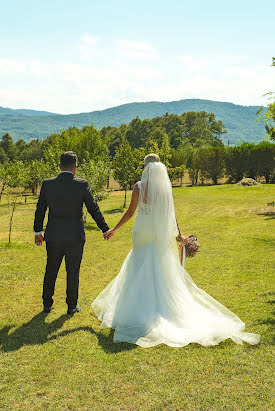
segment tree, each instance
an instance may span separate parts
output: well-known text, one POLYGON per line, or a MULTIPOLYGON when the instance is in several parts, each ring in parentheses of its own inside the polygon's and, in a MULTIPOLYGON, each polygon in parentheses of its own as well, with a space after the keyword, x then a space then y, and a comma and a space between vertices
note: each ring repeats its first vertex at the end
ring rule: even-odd
POLYGON ((137 166, 137 161, 135 157, 134 153, 128 141, 124 140, 120 147, 119 146, 116 152, 116 155, 113 161, 114 176, 115 180, 119 182, 120 186, 122 187, 125 192, 124 202, 123 209, 126 205, 126 196, 127 190, 131 188, 135 179, 137 171, 136 172, 137 166))
MULTIPOLYGON (((189 176, 193 185, 197 185, 200 176, 200 178, 203 185, 206 178, 212 179, 213 183, 217 184, 218 179, 223 175, 223 159, 222 162, 218 151, 220 147, 205 146, 197 148, 193 148, 189 153, 189 157, 187 161, 187 165, 189 176)), ((223 150, 222 146, 220 150, 223 150)))
POLYGON ((45 151, 43 155, 43 159, 47 164, 49 173, 49 177, 56 175, 59 171, 58 166, 59 160, 60 162, 60 157, 63 152, 64 151, 60 148, 59 148, 55 141, 53 144, 50 144, 45 151))
POLYGON ((8 162, 8 157, 6 153, 2 147, 0 145, 0 164, 2 164, 6 162, 7 160, 8 162))
POLYGON ((198 153, 198 149, 194 148, 192 148, 189 153, 187 164, 188 173, 191 180, 191 184, 195 186, 198 182, 199 170, 199 165, 198 158, 199 160, 198 153))
POLYGON ((29 145, 22 139, 20 139, 16 141, 15 144, 16 148, 18 152, 19 153, 20 153, 29 145))
POLYGON ((260 110, 256 113, 261 115, 258 117, 258 121, 262 121, 265 123, 265 127, 267 134, 267 139, 268 137, 272 140, 275 140, 275 99, 274 99, 275 93, 271 92, 265 94, 271 96, 268 98, 274 100, 270 103, 267 106, 266 110, 265 111, 263 106, 260 110))
POLYGON ((157 141, 153 140, 154 139, 149 139, 146 144, 145 147, 145 155, 152 153, 159 154, 159 147, 157 141))
POLYGON ((182 186, 183 182, 183 178, 185 173, 187 161, 189 156, 189 152, 187 147, 186 147, 182 145, 177 147, 179 148, 177 149, 171 149, 171 156, 170 161, 171 167, 169 172, 169 176, 171 176, 171 181, 172 181, 178 178, 180 179, 180 185, 182 186))
POLYGON ((23 175, 22 171, 23 169, 23 163, 19 161, 10 162, 5 164, 6 170, 6 180, 7 194, 9 214, 9 245, 11 242, 11 238, 12 226, 14 214, 16 208, 18 197, 22 194, 21 189, 22 191, 23 175))
POLYGON ((237 182, 241 180, 244 176, 247 169, 247 164, 249 152, 248 150, 248 146, 246 143, 239 146, 228 147, 225 154, 225 162, 226 174, 228 177, 230 182, 237 182))
POLYGON ((22 140, 18 140, 15 144, 17 148, 18 152, 18 159, 24 162, 26 161, 39 160, 41 159, 42 155, 42 142, 37 139, 33 139, 28 143, 26 143, 22 140))
POLYGON ((0 141, 0 148, 2 148, 6 155, 8 159, 8 160, 12 161, 15 160, 15 159, 17 155, 17 149, 14 143, 13 142, 12 137, 7 133, 2 136, 2 141, 0 141))
MULTIPOLYGON (((97 202, 102 200, 106 198, 109 194, 111 190, 105 190, 104 186, 105 186, 108 180, 109 176, 109 164, 103 159, 95 161, 93 160, 85 160, 78 166, 77 171, 77 176, 84 179, 88 181, 90 187, 94 198, 97 202)), ((84 220, 86 223, 87 213, 86 212, 84 220)))
POLYGON ((67 130, 62 130, 61 134, 54 134, 43 140, 42 147, 42 156, 47 159, 49 156, 48 152, 51 148, 51 152, 50 156, 56 158, 56 164, 58 164, 60 154, 65 151, 73 151, 77 154, 79 163, 80 163, 84 160, 88 160, 92 159, 95 160, 104 156, 108 157, 108 151, 107 146, 102 139, 99 131, 92 126, 84 126, 81 130, 76 127, 72 127, 67 130))
POLYGON ((222 134, 226 133, 226 129, 221 121, 216 121, 214 113, 208 113, 204 111, 199 112, 185 112, 180 116, 185 125, 184 138, 189 140, 191 144, 195 147, 199 147, 203 145, 223 146, 223 144, 219 137, 222 134))
POLYGON ((166 168, 170 166, 171 152, 168 135, 165 133, 164 132, 163 137, 161 148, 159 152, 160 158, 162 163, 165 164, 166 168))
POLYGON ((141 146, 141 148, 133 150, 134 165, 135 171, 133 175, 133 179, 131 183, 132 188, 136 182, 140 180, 144 165, 144 159, 147 154, 152 153, 152 151, 148 152, 143 148, 141 146))
POLYGON ((37 195, 38 188, 41 186, 43 179, 52 176, 51 168, 48 163, 41 160, 33 160, 28 163, 25 163, 22 171, 23 177, 23 182, 25 197, 25 203, 26 201, 26 192, 30 189, 33 195, 37 195))
MULTIPOLYGON (((263 106, 259 109, 257 113, 259 116, 257 120, 257 121, 261 121, 265 123, 265 128, 267 132, 267 139, 268 137, 272 140, 275 140, 275 93, 273 92, 269 92, 265 94, 265 95, 269 96, 269 100, 271 100, 271 101, 267 106, 266 111, 263 106)), ((272 66, 275 67, 275 57, 273 57, 272 60, 272 66)))
POLYGON ((180 179, 180 186, 182 186, 182 182, 185 171, 186 168, 184 164, 181 165, 177 167, 168 168, 168 174, 171 181, 171 183, 176 180, 179 179, 180 179))
POLYGON ((103 141, 105 143, 109 150, 109 154, 111 159, 113 159, 115 155, 117 149, 124 139, 127 127, 126 125, 123 125, 118 128, 109 126, 105 127, 104 127, 100 130, 100 134, 103 141))
POLYGON ((93 160, 85 160, 78 166, 77 171, 77 176, 84 179, 88 181, 90 187, 94 197, 95 201, 100 201, 107 197, 110 191, 105 190, 104 186, 106 185, 108 177, 108 163, 103 159, 95 161, 93 160))
POLYGON ((198 148, 196 154, 196 164, 200 180, 202 185, 204 184, 205 180, 209 178, 209 172, 208 174, 209 168, 209 157, 207 154, 207 149, 211 147, 205 146, 201 146, 203 147, 198 148))
POLYGON ((162 147, 164 139, 168 138, 166 133, 165 130, 158 126, 153 128, 148 140, 151 141, 153 141, 157 143, 157 147, 160 148, 162 147))
POLYGON ((79 164, 84 160, 88 160, 92 159, 96 161, 98 159, 102 159, 103 157, 108 158, 108 152, 107 145, 102 141, 99 130, 92 126, 84 126, 80 131, 76 140, 74 139, 73 144, 72 142, 69 149, 69 145, 65 150, 71 150, 77 153, 79 164))
POLYGON ((202 160, 201 165, 199 161, 198 167, 202 172, 203 176, 212 180, 214 184, 218 184, 218 180, 223 177, 224 173, 224 154, 225 152, 223 147, 205 147, 199 151, 200 156, 202 160))
POLYGON ((8 176, 7 172, 7 168, 6 164, 0 164, 0 176, 1 186, 0 197, 0 201, 1 201, 3 193, 5 189, 7 182, 8 176))
POLYGON ((275 167, 275 143, 263 142, 254 147, 253 149, 254 153, 254 160, 256 164, 258 176, 264 176, 266 181, 266 183, 270 183, 271 180, 274 173, 275 167))
POLYGON ((274 173, 275 165, 275 144, 266 141, 258 144, 252 144, 244 143, 240 146, 230 147, 226 149, 225 156, 226 175, 229 177, 229 181, 234 182, 241 180, 244 176, 254 178, 264 176, 267 184, 271 181, 274 173))
POLYGON ((143 121, 138 118, 138 117, 131 121, 126 132, 125 136, 129 143, 132 148, 137 148, 144 147, 150 135, 151 130, 152 126, 152 121, 147 119, 143 120, 143 121))
POLYGON ((179 146, 177 150, 175 149, 171 149, 171 154, 170 163, 172 167, 177 167, 182 165, 184 164, 185 166, 188 158, 188 154, 187 150, 183 149, 179 146))
POLYGON ((179 115, 166 113, 162 118, 159 118, 162 125, 163 125, 164 131, 168 134, 171 147, 176 149, 184 141, 185 137, 185 133, 186 127, 185 123, 179 115))

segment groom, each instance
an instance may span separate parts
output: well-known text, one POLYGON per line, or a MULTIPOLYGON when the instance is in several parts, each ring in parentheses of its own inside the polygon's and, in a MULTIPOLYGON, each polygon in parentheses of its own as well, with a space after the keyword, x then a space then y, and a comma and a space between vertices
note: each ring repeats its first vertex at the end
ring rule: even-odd
POLYGON ((57 177, 47 179, 43 181, 36 209, 34 222, 35 244, 42 245, 44 239, 46 243, 47 257, 47 262, 43 287, 43 296, 44 312, 49 313, 52 307, 55 284, 57 276, 63 257, 65 257, 65 262, 67 274, 67 296, 66 300, 68 307, 67 313, 72 314, 81 310, 77 306, 79 279, 79 271, 82 258, 85 237, 82 206, 84 202, 88 211, 96 223, 98 227, 102 230, 104 239, 108 239, 107 232, 109 229, 99 208, 93 197, 87 181, 75 177, 77 166, 77 157, 75 153, 69 151, 63 153, 60 158, 59 167, 61 171, 57 177), (44 217, 48 207, 49 209, 48 220, 44 237, 42 234, 44 217))

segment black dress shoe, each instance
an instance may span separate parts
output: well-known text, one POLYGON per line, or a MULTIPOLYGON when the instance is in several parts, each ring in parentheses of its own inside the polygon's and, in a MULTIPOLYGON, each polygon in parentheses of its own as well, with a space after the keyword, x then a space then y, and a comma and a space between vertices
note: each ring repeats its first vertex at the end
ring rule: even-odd
POLYGON ((51 307, 48 307, 44 306, 43 312, 46 313, 50 313, 51 309, 51 307))
POLYGON ((81 311, 81 307, 78 306, 73 308, 68 308, 67 314, 72 315, 80 311, 81 311))

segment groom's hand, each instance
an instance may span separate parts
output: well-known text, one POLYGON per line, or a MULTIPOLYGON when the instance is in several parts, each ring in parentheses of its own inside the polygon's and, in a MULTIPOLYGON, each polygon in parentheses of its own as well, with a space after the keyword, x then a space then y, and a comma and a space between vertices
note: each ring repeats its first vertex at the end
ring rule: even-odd
POLYGON ((41 234, 37 235, 35 235, 35 244, 39 246, 41 246, 43 243, 43 235, 41 234))

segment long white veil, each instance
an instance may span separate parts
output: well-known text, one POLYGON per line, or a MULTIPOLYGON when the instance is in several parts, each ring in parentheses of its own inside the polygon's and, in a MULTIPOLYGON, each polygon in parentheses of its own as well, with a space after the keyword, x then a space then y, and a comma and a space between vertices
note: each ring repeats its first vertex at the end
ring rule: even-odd
POLYGON ((174 204, 172 192, 172 186, 165 165, 160 162, 149 162, 142 173, 140 188, 139 199, 147 208, 152 218, 152 227, 155 240, 160 243, 165 243, 169 242, 177 236, 178 232, 175 214, 174 204))

